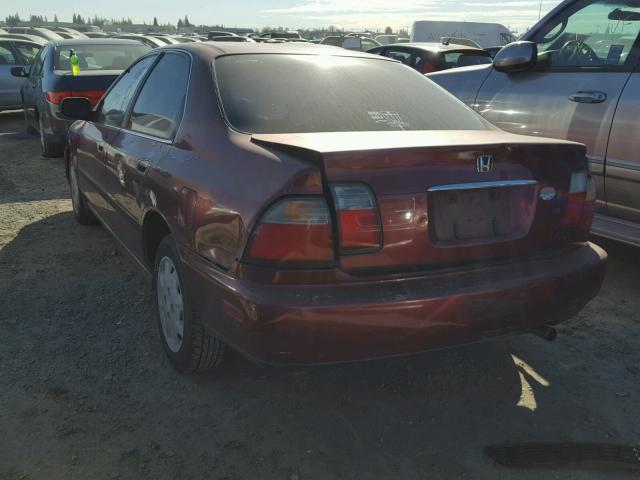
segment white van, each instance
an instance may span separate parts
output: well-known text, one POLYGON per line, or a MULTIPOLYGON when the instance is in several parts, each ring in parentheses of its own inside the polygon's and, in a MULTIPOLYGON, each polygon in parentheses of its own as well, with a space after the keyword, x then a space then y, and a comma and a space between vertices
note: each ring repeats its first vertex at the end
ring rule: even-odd
POLYGON ((474 41, 484 48, 494 46, 502 46, 517 40, 515 36, 503 25, 496 23, 466 22, 451 21, 414 21, 411 31, 411 42, 440 42, 442 37, 453 37, 470 39, 474 41))

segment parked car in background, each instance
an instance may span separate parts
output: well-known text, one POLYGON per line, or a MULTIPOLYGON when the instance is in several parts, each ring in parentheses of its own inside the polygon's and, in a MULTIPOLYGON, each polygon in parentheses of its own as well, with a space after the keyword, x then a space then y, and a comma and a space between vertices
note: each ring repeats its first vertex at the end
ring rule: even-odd
POLYGON ((174 37, 159 35, 154 35, 146 34, 148 35, 143 35, 148 38, 153 38, 158 40, 164 44, 166 45, 169 44, 177 44, 182 43, 172 38, 174 37))
POLYGON ((136 41, 112 39, 77 39, 48 42, 38 54, 30 68, 20 67, 13 68, 12 73, 23 81, 21 95, 27 130, 39 132, 43 157, 62 156, 68 127, 71 122, 60 113, 60 104, 63 99, 69 97, 86 97, 93 105, 98 102, 115 78, 133 62, 151 48, 136 41), (72 76, 70 57, 72 49, 79 59, 80 74, 76 76, 72 76))
POLYGON ((110 37, 110 35, 108 33, 104 32, 92 32, 89 31, 85 32, 81 32, 89 38, 103 38, 110 37))
POLYGON ((502 46, 494 46, 490 47, 485 47, 484 50, 485 50, 490 54, 492 58, 504 47, 502 46))
POLYGON ((66 161, 74 214, 80 224, 101 220, 153 281, 161 341, 170 360, 181 371, 208 370, 220 362, 226 345, 261 361, 284 364, 340 362, 405 354, 508 334, 553 331, 550 325, 569 319, 597 293, 604 278, 606 253, 587 241, 594 203, 582 144, 515 135, 501 131, 418 73, 384 57, 312 45, 229 43, 202 43, 156 49, 128 68, 93 109, 86 99, 66 98, 61 105, 65 115, 80 119, 69 130, 66 161))
POLYGON ((368 50, 368 53, 378 54, 401 62, 422 73, 427 73, 454 68, 472 65, 488 64, 492 62, 490 54, 483 49, 452 44, 446 45, 435 43, 405 43, 378 47, 368 50))
POLYGON ((458 37, 470 39, 474 41, 482 47, 488 47, 496 45, 505 45, 516 40, 516 37, 512 34, 510 30, 503 25, 495 23, 457 21, 424 20, 414 22, 411 29, 410 38, 411 42, 440 42, 442 37, 458 37))
POLYGON ((61 40, 64 38, 57 33, 45 28, 37 27, 6 27, 5 29, 10 33, 24 34, 36 36, 41 37, 49 41, 61 40))
POLYGON ((14 77, 11 72, 11 68, 18 67, 28 68, 38 53, 41 47, 40 44, 19 39, 7 38, 0 36, 0 110, 17 109, 22 107, 21 94, 21 89, 24 79, 14 77))
POLYGON ((237 35, 231 32, 223 31, 210 31, 209 33, 208 31, 207 39, 209 39, 209 40, 213 38, 225 36, 237 36, 237 35))
POLYGON ((214 37, 210 39, 209 40, 209 41, 220 42, 241 42, 239 43, 246 42, 255 43, 255 40, 252 39, 247 37, 235 36, 223 36, 219 37, 214 37))
POLYGON ((0 38, 5 39, 13 39, 26 41, 31 43, 35 43, 39 45, 43 45, 48 41, 42 37, 32 35, 24 34, 9 33, 5 34, 0 33, 0 38))
POLYGON ((381 46, 378 42, 370 38, 351 35, 345 36, 327 36, 320 41, 320 45, 325 45, 341 47, 349 50, 360 51, 367 51, 370 49, 381 46))
POLYGON ((67 27, 56 26, 46 27, 46 28, 56 33, 66 39, 75 38, 90 38, 86 34, 78 31, 74 29, 67 27))
POLYGON ((202 41, 197 37, 193 36, 172 36, 171 38, 179 43, 191 43, 198 42, 202 41))
POLYGON ((396 43, 398 36, 396 35, 390 34, 386 34, 384 35, 379 35, 374 38, 380 45, 387 45, 396 43))
POLYGON ((118 39, 135 40, 139 42, 152 48, 159 48, 168 44, 162 41, 157 38, 143 35, 139 34, 132 34, 126 33, 124 34, 118 34, 111 37, 111 38, 118 39))
POLYGON ((301 40, 303 39, 299 33, 294 31, 288 32, 267 32, 260 35, 260 39, 274 39, 295 40, 301 40))
POLYGON ((493 64, 433 74, 430 78, 457 96, 499 127, 513 132, 572 140, 585 144, 592 174, 596 180, 598 191, 597 211, 593 227, 596 234, 640 246, 640 104, 640 47, 640 6, 632 0, 567 0, 554 9, 522 37, 523 41, 506 46, 497 53, 493 64))

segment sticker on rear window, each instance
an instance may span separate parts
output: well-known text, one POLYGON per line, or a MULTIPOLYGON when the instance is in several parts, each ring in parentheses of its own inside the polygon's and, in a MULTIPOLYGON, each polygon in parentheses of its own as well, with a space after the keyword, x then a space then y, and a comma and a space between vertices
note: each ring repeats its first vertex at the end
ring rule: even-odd
POLYGON ((390 111, 369 111, 368 114, 372 120, 373 120, 377 123, 385 124, 392 128, 403 130, 409 126, 408 123, 403 120, 401 116, 398 112, 390 111))

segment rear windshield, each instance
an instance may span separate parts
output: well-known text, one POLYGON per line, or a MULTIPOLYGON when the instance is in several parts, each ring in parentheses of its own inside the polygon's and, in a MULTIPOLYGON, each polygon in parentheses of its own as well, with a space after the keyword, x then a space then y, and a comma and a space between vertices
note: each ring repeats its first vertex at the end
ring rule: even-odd
POLYGON ((463 52, 452 52, 443 54, 444 61, 446 68, 452 68, 493 63, 489 53, 463 52))
POLYGON ((486 130, 494 128, 469 108, 419 73, 404 65, 386 60, 325 55, 256 54, 223 56, 215 60, 216 79, 223 108, 228 121, 235 129, 249 133, 287 133, 416 130, 486 130))
POLYGON ((56 48, 54 63, 54 69, 58 71, 71 71, 70 56, 71 49, 77 54, 80 71, 119 70, 124 70, 137 59, 151 49, 150 47, 142 44, 138 45, 128 44, 118 44, 110 45, 77 45, 61 47, 56 48))

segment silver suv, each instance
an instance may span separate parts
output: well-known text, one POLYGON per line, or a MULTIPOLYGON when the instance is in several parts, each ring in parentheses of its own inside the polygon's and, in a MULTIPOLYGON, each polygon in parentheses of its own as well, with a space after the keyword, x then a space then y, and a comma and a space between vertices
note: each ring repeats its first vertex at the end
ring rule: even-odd
POLYGON ((596 234, 640 246, 640 2, 636 0, 566 0, 548 14, 525 34, 520 41, 506 46, 495 55, 494 64, 462 68, 429 74, 430 78, 471 106, 483 116, 504 130, 525 134, 573 140, 586 145, 591 170, 598 187, 597 213, 592 230, 596 234))

